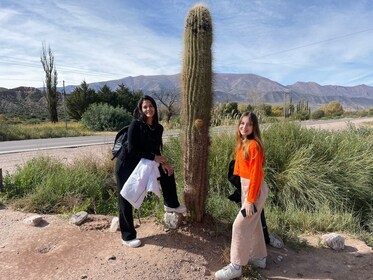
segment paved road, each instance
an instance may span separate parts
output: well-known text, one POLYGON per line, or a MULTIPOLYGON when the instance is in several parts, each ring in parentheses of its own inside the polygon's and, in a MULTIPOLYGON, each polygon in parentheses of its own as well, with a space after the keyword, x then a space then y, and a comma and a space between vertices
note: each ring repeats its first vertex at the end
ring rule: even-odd
POLYGON ((70 137, 60 138, 36 139, 16 141, 12 141, 0 142, 0 154, 6 154, 11 153, 32 151, 37 150, 41 150, 63 148, 80 147, 87 146, 105 144, 113 143, 115 135, 101 135, 99 136, 70 137))
MULTIPOLYGON (((57 138, 37 139, 26 140, 16 141, 10 141, 0 142, 0 155, 14 153, 55 149, 68 148, 81 147, 99 145, 109 144, 113 144, 115 138, 115 134, 111 134, 109 135, 90 136, 72 137, 57 138)), ((170 137, 179 135, 179 130, 169 130, 164 132, 164 139, 170 137)), ((232 129, 229 127, 225 128, 223 127, 221 128, 214 128, 213 130, 217 130, 221 131, 225 129, 232 129)))

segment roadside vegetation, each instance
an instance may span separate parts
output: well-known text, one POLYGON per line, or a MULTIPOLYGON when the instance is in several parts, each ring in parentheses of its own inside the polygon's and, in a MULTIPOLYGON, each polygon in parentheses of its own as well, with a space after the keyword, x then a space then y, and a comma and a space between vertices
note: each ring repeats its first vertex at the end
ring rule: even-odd
POLYGON ((53 138, 66 137, 83 136, 92 135, 96 133, 81 124, 82 123, 75 122, 61 123, 63 122, 55 123, 45 122, 34 124, 25 124, 21 122, 11 123, 15 120, 10 120, 9 123, 5 122, 0 122, 0 141, 24 140, 29 139, 53 138))
MULTIPOLYGON (((372 247, 373 243, 373 154, 369 152, 373 150, 373 130, 369 128, 357 128, 351 125, 346 131, 334 132, 303 128, 294 122, 280 121, 263 126, 263 134, 267 160, 265 180, 268 184, 270 192, 265 209, 270 232, 279 234, 287 243, 297 242, 297 236, 302 233, 333 232, 331 231, 346 232, 364 240, 372 247)), ((106 162, 97 162, 91 158, 84 158, 68 166, 50 158, 36 158, 20 167, 12 174, 5 174, 0 200, 4 203, 25 211, 44 213, 73 213, 79 210, 84 210, 90 213, 117 215, 117 196, 113 172, 114 162, 110 160, 109 148, 106 162)), ((232 133, 213 133, 209 161, 209 194, 207 204, 207 213, 217 221, 217 230, 224 231, 234 219, 239 206, 226 198, 235 190, 227 180, 227 169, 232 156, 234 141, 232 133)), ((164 154, 170 158, 175 169, 180 195, 182 194, 181 149, 179 138, 171 138, 165 143, 164 154)), ((150 193, 139 211, 142 216, 154 215, 161 218, 163 213, 161 200, 150 193)))
MULTIPOLYGON (((303 128, 292 120, 322 119, 373 116, 373 109, 350 112, 334 101, 312 110, 304 100, 294 105, 290 99, 286 106, 238 104, 234 102, 213 105, 211 127, 234 126, 242 112, 255 111, 261 121, 266 152, 266 179, 270 192, 265 209, 270 232, 276 233, 288 242, 297 242, 297 236, 302 233, 330 232, 334 231, 347 232, 365 240, 368 244, 373 245, 373 156, 373 129, 350 126, 346 131, 333 132, 303 128)), ((113 171, 114 164, 108 148, 107 160, 103 162, 90 158, 84 158, 69 165, 45 157, 35 158, 21 166, 12 174, 5 174, 0 195, 0 204, 8 204, 25 211, 44 213, 72 213, 82 210, 98 214, 117 214, 117 195, 113 171)), ((132 92, 122 84, 114 91, 105 85, 97 93, 84 82, 68 96, 62 122, 54 123, 34 118, 0 115, 0 141, 90 135, 100 132, 116 131, 131 121, 131 114, 142 92, 132 92)), ((212 134, 209 161, 209 194, 206 207, 207 213, 215 219, 218 231, 225 231, 236 215, 239 206, 227 199, 234 190, 227 179, 227 169, 232 156, 234 141, 232 133, 221 132, 212 134)), ((177 90, 171 90, 153 94, 159 103, 160 120, 166 129, 180 129, 179 110, 175 105, 177 90)), ((174 167, 181 197, 183 188, 180 138, 171 138, 164 144, 164 154, 169 157, 174 167)), ((163 213, 162 201, 150 193, 139 211, 141 216, 155 215, 160 219, 163 213)))

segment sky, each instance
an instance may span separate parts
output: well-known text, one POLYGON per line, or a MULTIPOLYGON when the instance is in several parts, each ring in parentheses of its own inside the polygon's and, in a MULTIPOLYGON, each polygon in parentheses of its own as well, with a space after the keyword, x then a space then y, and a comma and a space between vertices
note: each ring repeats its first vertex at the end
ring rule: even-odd
POLYGON ((42 87, 45 76, 40 60, 43 42, 52 50, 58 75, 58 85, 80 85, 84 80, 88 83, 99 82, 143 75, 168 75, 180 73, 182 62, 184 25, 189 10, 197 3, 204 3, 211 13, 213 24, 213 72, 221 73, 255 74, 272 80, 286 86, 299 82, 315 82, 321 85, 353 86, 363 84, 373 87, 373 1, 369 0, 219 0, 194 1, 172 0, 0 0, 0 87, 13 88, 20 86, 42 87))

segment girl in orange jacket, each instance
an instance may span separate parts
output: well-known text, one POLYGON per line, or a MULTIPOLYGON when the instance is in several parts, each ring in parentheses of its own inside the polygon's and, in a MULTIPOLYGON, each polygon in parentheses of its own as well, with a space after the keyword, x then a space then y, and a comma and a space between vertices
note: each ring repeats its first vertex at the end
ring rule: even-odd
POLYGON ((267 195, 267 187, 264 181, 264 173, 263 168, 265 160, 264 151, 257 116, 251 112, 246 112, 241 117, 238 124, 236 132, 235 164, 234 169, 234 175, 238 175, 241 179, 242 207, 233 224, 230 257, 230 264, 215 273, 216 279, 223 279, 228 280, 242 276, 242 266, 250 263, 265 269, 267 252, 260 218, 260 214, 264 206, 267 195))

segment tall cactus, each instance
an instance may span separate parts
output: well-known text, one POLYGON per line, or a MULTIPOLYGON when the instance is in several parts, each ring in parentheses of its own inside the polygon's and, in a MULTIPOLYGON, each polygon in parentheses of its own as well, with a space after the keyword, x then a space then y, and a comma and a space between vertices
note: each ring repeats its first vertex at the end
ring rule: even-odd
POLYGON ((198 222, 202 221, 205 211, 205 204, 208 191, 208 156, 210 140, 209 137, 209 126, 211 118, 211 109, 213 100, 212 91, 212 50, 211 50, 213 38, 212 29, 212 22, 209 10, 202 4, 196 4, 189 12, 186 21, 184 36, 184 42, 183 65, 181 77, 181 107, 183 147, 184 197, 185 204, 190 212, 193 219, 198 222))

